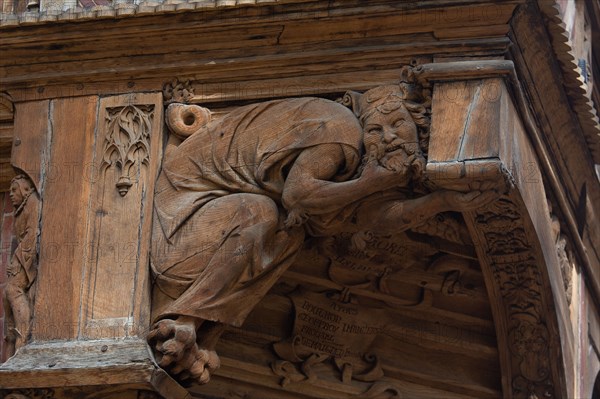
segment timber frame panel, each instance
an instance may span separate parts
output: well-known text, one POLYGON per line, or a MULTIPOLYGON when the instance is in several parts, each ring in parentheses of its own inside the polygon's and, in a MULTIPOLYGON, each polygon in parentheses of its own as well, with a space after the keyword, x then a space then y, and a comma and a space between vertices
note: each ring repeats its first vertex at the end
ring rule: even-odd
MULTIPOLYGON (((563 74, 546 28, 548 8, 535 1, 505 0, 495 2, 493 7, 480 1, 460 2, 433 0, 399 6, 392 0, 368 2, 314 0, 226 8, 141 12, 132 17, 107 13, 105 19, 81 18, 0 26, 0 150, 11 148, 11 165, 27 172, 44 198, 57 200, 70 187, 43 183, 52 155, 47 143, 60 144, 65 155, 77 149, 84 159, 101 156, 95 138, 96 122, 81 118, 76 144, 48 137, 48 112, 67 114, 72 107, 94 115, 117 95, 123 105, 138 104, 127 96, 142 96, 157 107, 175 101, 213 106, 223 112, 237 106, 267 99, 304 96, 337 97, 347 90, 363 91, 379 85, 396 83, 401 65, 421 64, 419 79, 433 90, 431 148, 427 170, 441 188, 495 186, 503 195, 488 207, 464 215, 481 265, 493 314, 502 376, 502 396, 509 398, 572 397, 575 363, 571 352, 575 339, 570 327, 569 306, 551 226, 551 212, 556 215, 592 290, 592 307, 600 304, 600 226, 597 222, 600 186, 593 170, 598 158, 597 126, 581 117, 575 96, 560 85, 563 74), (451 126, 446 121, 464 116, 462 125, 451 126)), ((132 367, 125 359, 114 359, 103 377, 91 378, 95 367, 87 356, 97 350, 83 339, 105 339, 110 353, 121 349, 103 333, 86 333, 87 314, 76 313, 80 306, 90 310, 91 284, 78 291, 94 266, 84 266, 85 255, 54 275, 40 273, 39 294, 46 299, 36 305, 37 323, 52 324, 52 307, 62 300, 51 289, 58 281, 73 291, 68 304, 71 324, 41 335, 19 355, 0 367, 4 389, 90 387, 106 384, 116 387, 126 385, 119 375, 132 367), (61 353, 68 349, 83 359, 74 379, 69 365, 78 362, 61 353), (48 340, 65 340, 59 345, 48 340)), ((213 386, 194 388, 194 394, 216 394, 233 380, 278 396, 277 376, 261 377, 263 371, 226 358, 213 386)), ((145 351, 143 341, 135 341, 130 349, 136 356, 136 383, 126 388, 183 394, 145 351)), ((142 276, 133 299, 140 336, 147 327, 148 275, 142 276)), ((93 232, 93 226, 73 224, 73 239, 93 232)), ((81 198, 90 199, 92 188, 81 177, 81 198)), ((163 137, 157 137, 152 147, 154 157, 160 157, 163 137)), ((61 234, 42 224, 42 239, 61 234)), ((156 114, 155 131, 163 128, 162 110, 156 114)), ((6 190, 11 178, 2 172, 0 187, 6 190)), ((86 205, 77 198, 70 201, 82 213, 86 205)), ((140 244, 141 249, 150 244, 146 235, 140 244)), ((109 291, 99 295, 110 303, 109 291)), ((0 157, 0 169, 9 162, 0 157)), ((342 394, 332 387, 331 397, 342 394)), ((160 161, 153 159, 154 174, 160 161)), ((286 392, 293 398, 294 387, 286 392)))

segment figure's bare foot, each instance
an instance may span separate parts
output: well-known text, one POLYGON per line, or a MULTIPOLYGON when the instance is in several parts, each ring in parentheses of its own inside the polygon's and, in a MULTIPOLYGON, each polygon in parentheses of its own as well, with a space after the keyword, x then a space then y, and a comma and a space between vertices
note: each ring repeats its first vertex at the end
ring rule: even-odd
POLYGON ((148 335, 147 339, 154 352, 158 365, 165 369, 175 378, 181 382, 195 380, 202 385, 210 381, 210 374, 220 367, 220 361, 215 351, 211 349, 200 348, 196 341, 196 330, 199 325, 199 321, 192 318, 180 317, 175 320, 171 319, 163 319, 156 323, 148 335))

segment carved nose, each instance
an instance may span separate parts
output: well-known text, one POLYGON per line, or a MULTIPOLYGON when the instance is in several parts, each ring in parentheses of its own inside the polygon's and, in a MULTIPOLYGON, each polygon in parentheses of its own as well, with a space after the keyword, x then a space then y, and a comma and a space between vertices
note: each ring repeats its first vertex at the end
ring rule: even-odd
POLYGON ((386 144, 389 144, 393 142, 398 137, 395 131, 391 130, 387 130, 385 131, 384 132, 383 139, 386 144))

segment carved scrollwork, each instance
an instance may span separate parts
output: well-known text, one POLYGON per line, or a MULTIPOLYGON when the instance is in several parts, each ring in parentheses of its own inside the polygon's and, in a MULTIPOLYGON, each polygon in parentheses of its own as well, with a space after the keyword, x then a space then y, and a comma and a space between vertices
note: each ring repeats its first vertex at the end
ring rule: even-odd
POLYGON ((554 398, 554 390, 551 372, 550 334, 544 315, 544 306, 542 278, 537 263, 533 248, 528 238, 519 206, 509 196, 504 196, 485 210, 476 212, 475 222, 485 238, 488 257, 492 274, 507 313, 508 327, 508 346, 512 356, 512 382, 513 398, 554 398))
POLYGON ((7 399, 54 399, 55 392, 51 389, 22 389, 18 390, 4 391, 7 396, 1 396, 7 399))
POLYGON ((121 196, 125 196, 132 185, 132 178, 136 176, 135 166, 149 165, 149 144, 153 115, 153 105, 129 105, 124 107, 107 108, 106 122, 108 126, 104 144, 102 167, 104 171, 112 166, 119 167, 121 173, 116 186, 121 196))

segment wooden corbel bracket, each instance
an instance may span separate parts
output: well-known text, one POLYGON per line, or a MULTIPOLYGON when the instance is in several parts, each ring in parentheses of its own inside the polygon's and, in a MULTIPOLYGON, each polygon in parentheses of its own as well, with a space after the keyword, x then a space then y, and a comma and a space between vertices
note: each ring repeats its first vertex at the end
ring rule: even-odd
POLYGON ((547 206, 545 181, 550 180, 551 189, 557 191, 547 173, 549 166, 532 128, 519 92, 512 61, 469 61, 423 65, 420 69, 419 78, 432 88, 432 122, 426 175, 435 187, 460 191, 495 190, 498 194, 497 200, 480 209, 465 213, 464 217, 473 238, 486 283, 496 328, 502 373, 503 396, 507 398, 555 398, 568 397, 565 374, 570 364, 568 346, 568 310, 554 241, 551 232, 550 212, 547 206))

